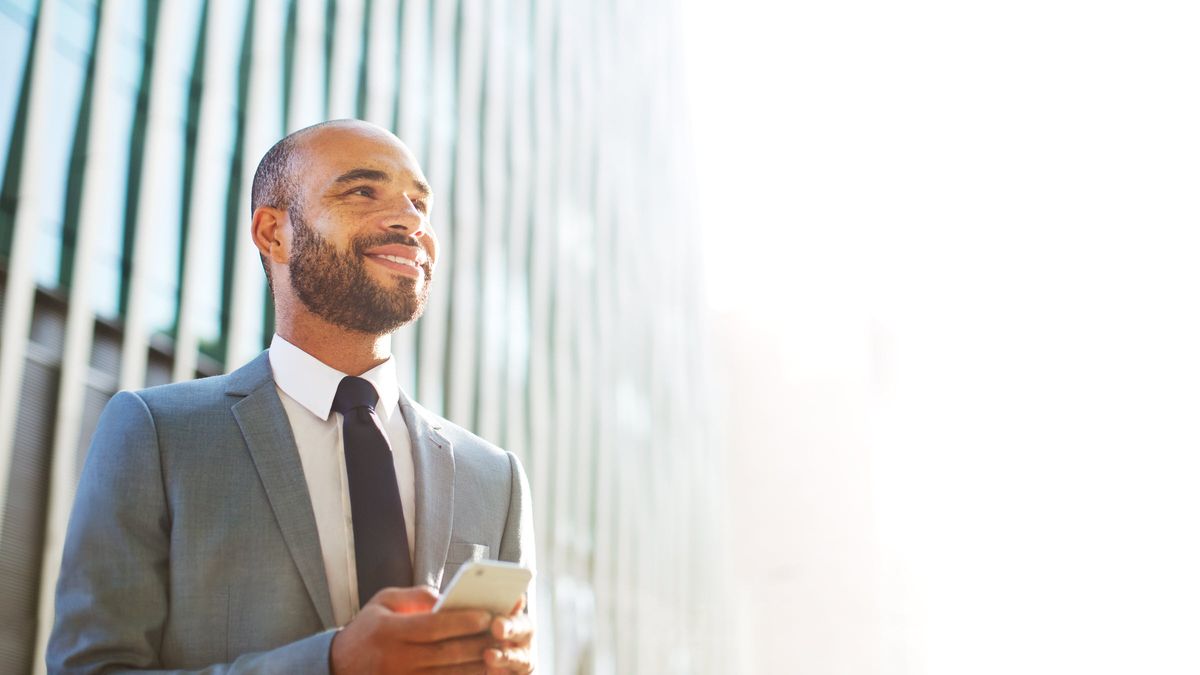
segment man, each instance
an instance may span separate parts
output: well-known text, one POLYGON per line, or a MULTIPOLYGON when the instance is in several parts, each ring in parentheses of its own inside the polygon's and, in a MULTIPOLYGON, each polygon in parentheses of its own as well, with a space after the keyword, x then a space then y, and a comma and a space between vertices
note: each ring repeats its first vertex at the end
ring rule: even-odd
POLYGON ((274 296, 277 333, 268 352, 228 375, 115 395, 102 416, 83 469, 66 540, 47 659, 50 672, 79 673, 172 669, 227 673, 526 673, 532 671, 532 623, 522 601, 508 617, 477 611, 430 612, 437 595, 464 561, 491 557, 533 566, 532 520, 526 479, 517 458, 416 405, 397 387, 389 334, 421 314, 439 252, 428 221, 433 196, 412 154, 392 133, 361 121, 342 120, 309 127, 284 138, 264 156, 254 179, 252 233, 274 296))

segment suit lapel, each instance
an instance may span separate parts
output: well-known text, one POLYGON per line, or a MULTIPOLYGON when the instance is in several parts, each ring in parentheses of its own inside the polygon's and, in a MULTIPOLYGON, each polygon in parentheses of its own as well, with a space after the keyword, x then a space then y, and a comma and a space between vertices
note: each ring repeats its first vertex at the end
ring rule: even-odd
POLYGON ((323 625, 328 629, 335 626, 316 523, 302 467, 288 418, 276 392, 266 353, 231 375, 230 394, 246 396, 232 406, 232 411, 247 445, 286 544, 323 625))
POLYGON ((414 584, 440 588, 449 546, 453 521, 454 489, 454 462, 452 445, 439 431, 439 427, 425 418, 423 411, 401 392, 400 407, 411 437, 415 480, 415 518, 416 528, 414 562, 414 584))

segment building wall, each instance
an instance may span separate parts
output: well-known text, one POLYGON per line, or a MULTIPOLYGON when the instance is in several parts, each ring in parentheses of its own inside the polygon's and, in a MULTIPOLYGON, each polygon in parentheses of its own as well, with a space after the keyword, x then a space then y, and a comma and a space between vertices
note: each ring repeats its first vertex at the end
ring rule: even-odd
POLYGON ((719 444, 711 432, 707 353, 699 319, 696 235, 684 182, 684 142, 673 4, 625 0, 0 0, 0 262, 2 269, 0 356, 0 673, 41 671, 63 532, 80 467, 100 410, 115 391, 231 371, 261 351, 272 333, 270 300, 249 234, 248 187, 259 157, 281 135, 324 119, 357 116, 394 130, 411 146, 442 199, 434 220, 445 254, 425 317, 393 338, 403 386, 427 406, 518 453, 530 471, 537 523, 540 671, 564 673, 730 673, 722 631, 726 576, 719 444))

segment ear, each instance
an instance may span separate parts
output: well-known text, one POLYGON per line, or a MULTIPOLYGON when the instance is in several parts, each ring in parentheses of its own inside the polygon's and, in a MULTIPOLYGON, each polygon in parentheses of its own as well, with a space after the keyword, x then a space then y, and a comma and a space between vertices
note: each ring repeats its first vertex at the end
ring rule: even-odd
POLYGON ((255 245, 259 252, 269 260, 278 263, 286 263, 288 259, 287 244, 287 219, 286 211, 274 207, 262 206, 255 210, 252 216, 252 237, 255 245))

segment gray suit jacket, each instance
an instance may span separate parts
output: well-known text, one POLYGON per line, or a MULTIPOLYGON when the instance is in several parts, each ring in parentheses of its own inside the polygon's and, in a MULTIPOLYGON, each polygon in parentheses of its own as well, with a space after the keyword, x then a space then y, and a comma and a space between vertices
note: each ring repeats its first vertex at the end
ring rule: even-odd
MULTIPOLYGON (((329 648, 335 625, 313 511, 292 431, 275 387, 266 353, 229 375, 117 394, 106 407, 86 458, 67 533, 46 660, 50 673, 92 673, 142 669, 197 670, 213 673, 327 673, 329 648)), ((412 438, 416 490, 414 572, 416 583, 441 588, 466 560, 487 557, 533 565, 532 521, 527 480, 517 458, 414 404, 401 392, 400 407, 412 438)))

